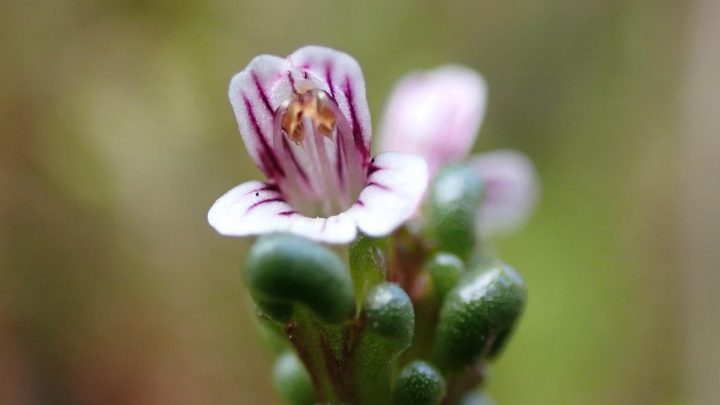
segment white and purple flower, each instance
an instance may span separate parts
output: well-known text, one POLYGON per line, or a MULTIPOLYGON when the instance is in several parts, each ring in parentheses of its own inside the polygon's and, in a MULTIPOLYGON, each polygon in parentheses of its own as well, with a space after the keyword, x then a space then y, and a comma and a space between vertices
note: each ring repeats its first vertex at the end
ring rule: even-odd
MULTIPOLYGON (((444 66, 431 71, 413 73, 402 79, 392 92, 380 130, 381 150, 416 154, 424 157, 428 164, 431 177, 439 169, 448 164, 464 160, 472 147, 484 116, 487 94, 486 82, 477 72, 461 66, 444 66)), ((536 172, 531 162, 521 153, 507 150, 483 153, 470 158, 470 163, 477 168, 486 185, 485 199, 480 209, 480 230, 486 234, 497 234, 511 232, 525 221, 535 206, 539 190, 536 172)))
POLYGON ((241 134, 250 156, 267 177, 267 181, 250 181, 237 186, 218 199, 208 212, 208 222, 221 234, 232 236, 248 236, 280 231, 287 231, 325 243, 346 243, 354 240, 359 230, 368 235, 377 237, 389 234, 414 214, 427 187, 429 169, 422 158, 397 152, 382 153, 371 159, 370 151, 371 125, 362 71, 356 61, 347 54, 323 47, 310 46, 299 49, 287 58, 266 55, 258 56, 242 71, 233 77, 229 90, 229 97, 238 121, 241 134))

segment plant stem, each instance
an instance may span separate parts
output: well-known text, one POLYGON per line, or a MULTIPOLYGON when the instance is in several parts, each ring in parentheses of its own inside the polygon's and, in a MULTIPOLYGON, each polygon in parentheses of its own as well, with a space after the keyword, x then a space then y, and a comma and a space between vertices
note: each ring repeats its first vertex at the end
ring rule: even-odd
POLYGON ((284 327, 289 340, 295 348, 299 357, 311 376, 318 401, 325 403, 333 403, 340 402, 341 397, 334 383, 336 379, 333 372, 335 368, 332 355, 328 349, 327 340, 322 327, 306 312, 297 308, 292 320, 284 327))

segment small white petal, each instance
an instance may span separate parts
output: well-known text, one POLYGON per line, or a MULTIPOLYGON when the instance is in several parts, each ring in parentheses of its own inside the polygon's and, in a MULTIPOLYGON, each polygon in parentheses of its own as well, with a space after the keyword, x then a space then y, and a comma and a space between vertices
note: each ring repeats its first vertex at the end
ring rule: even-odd
POLYGON ((398 83, 392 93, 386 109, 380 130, 381 150, 418 154, 427 160, 431 176, 442 166, 464 159, 471 148, 484 116, 487 94, 485 80, 476 72, 463 66, 442 66, 432 71, 409 74, 398 83))
POLYGON ((518 152, 507 150, 489 152, 472 157, 472 164, 476 167, 484 181, 486 189, 485 199, 480 212, 480 230, 487 235, 495 235, 509 233, 520 227, 527 219, 537 203, 539 191, 539 185, 537 173, 530 160, 524 155, 518 152))
POLYGON ((370 236, 377 237, 387 235, 413 216, 426 190, 428 183, 428 170, 425 161, 417 156, 391 152, 387 152, 378 155, 374 160, 373 165, 374 171, 370 174, 366 188, 362 191, 355 205, 346 212, 353 217, 361 231, 370 236))
POLYGON ((259 168, 269 177, 274 178, 280 175, 283 171, 273 144, 273 117, 278 105, 272 105, 271 96, 286 71, 290 70, 290 62, 286 59, 269 55, 262 55, 253 59, 244 70, 236 74, 231 80, 228 93, 230 101, 236 116, 240 131, 248 153, 259 168))
POLYGON ((282 231, 291 232, 317 241, 329 243, 348 243, 356 237, 357 231, 354 221, 348 214, 344 213, 327 218, 309 218, 298 213, 284 201, 282 196, 273 185, 251 180, 232 189, 218 199, 208 212, 208 223, 221 234, 229 236, 247 236, 282 231))

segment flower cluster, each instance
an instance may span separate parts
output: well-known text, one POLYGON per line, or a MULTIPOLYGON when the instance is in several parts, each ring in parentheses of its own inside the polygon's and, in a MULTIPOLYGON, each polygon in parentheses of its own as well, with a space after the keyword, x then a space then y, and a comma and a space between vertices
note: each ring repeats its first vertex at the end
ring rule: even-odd
POLYGON ((495 258, 486 246, 488 237, 518 228, 531 212, 539 193, 535 171, 528 159, 516 151, 496 151, 468 157, 484 115, 487 93, 485 79, 470 69, 452 65, 408 75, 393 90, 380 127, 380 153, 373 156, 371 149, 372 130, 363 74, 356 60, 343 52, 309 45, 284 58, 266 55, 257 57, 230 82, 229 96, 246 149, 267 180, 242 183, 218 199, 207 214, 210 225, 225 236, 262 236, 251 249, 243 274, 260 316, 260 327, 277 348, 276 378, 281 395, 291 403, 334 401, 357 403, 445 403, 476 400, 489 360, 494 358, 514 328, 525 303, 525 287, 517 272, 495 258), (347 246, 347 261, 336 254, 347 246))

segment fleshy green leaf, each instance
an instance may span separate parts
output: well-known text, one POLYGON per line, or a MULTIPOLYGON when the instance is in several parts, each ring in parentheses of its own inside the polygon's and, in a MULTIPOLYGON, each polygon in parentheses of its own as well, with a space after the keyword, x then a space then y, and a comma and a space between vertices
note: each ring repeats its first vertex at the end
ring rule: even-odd
POLYGON ((442 302, 447 293, 456 286, 463 272, 465 267, 462 261, 456 256, 449 253, 441 252, 434 255, 430 260, 427 265, 430 275, 435 296, 437 297, 438 301, 442 302))
POLYGON ((287 305, 298 304, 306 306, 320 319, 329 323, 338 323, 351 318, 354 306, 352 284, 349 273, 340 258, 326 247, 304 238, 288 234, 273 234, 261 238, 252 246, 245 264, 244 277, 252 296, 263 310, 275 317, 288 317, 287 305))
POLYGON ((354 290, 358 309, 361 305, 361 300, 365 297, 368 290, 373 286, 383 281, 386 277, 388 262, 388 240, 384 238, 372 238, 361 234, 359 238, 350 246, 349 253, 349 261, 354 290))
POLYGON ((384 404, 389 403, 391 395, 391 376, 395 361, 399 354, 410 346, 414 331, 414 315, 412 303, 406 293, 397 285, 389 283, 381 283, 370 289, 364 302, 362 315, 363 327, 359 336, 353 363, 355 383, 358 390, 358 398, 369 404, 384 404))
POLYGON ((442 368, 451 370, 458 369, 473 363, 479 358, 490 354, 495 341, 512 329, 523 310, 526 299, 526 289, 523 281, 517 273, 505 264, 498 262, 488 270, 477 270, 467 274, 453 290, 449 292, 441 309, 436 337, 435 352, 438 363, 442 368))
POLYGON ((397 405, 432 405, 439 404, 445 394, 446 387, 445 382, 440 372, 427 362, 421 361, 414 361, 405 366, 398 377, 393 394, 393 403, 397 405))
POLYGON ((273 370, 273 375, 274 385, 281 397, 287 404, 300 405, 307 405, 316 403, 315 395, 313 385, 310 376, 305 368, 293 352, 287 351, 276 360, 273 370))
POLYGON ((483 195, 483 182, 476 170, 466 165, 453 165, 445 168, 438 173, 431 186, 429 196, 428 220, 430 228, 434 235, 439 250, 455 254, 465 261, 469 258, 477 242, 476 228, 477 214, 483 195))

